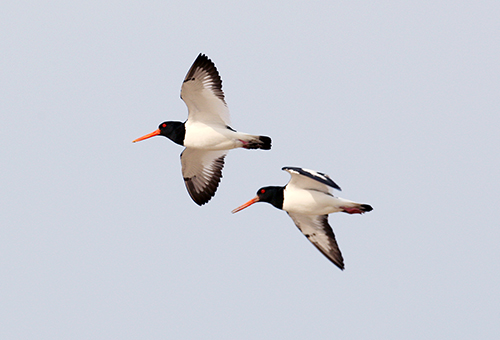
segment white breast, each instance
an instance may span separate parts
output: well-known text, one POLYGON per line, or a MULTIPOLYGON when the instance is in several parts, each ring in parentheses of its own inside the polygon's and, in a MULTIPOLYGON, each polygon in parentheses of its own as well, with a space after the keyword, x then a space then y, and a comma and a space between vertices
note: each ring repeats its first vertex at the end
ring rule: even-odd
POLYGON ((340 207, 354 202, 337 197, 335 197, 326 193, 314 190, 302 189, 295 188, 291 189, 285 187, 284 194, 283 210, 288 212, 309 215, 323 215, 343 211, 340 207))
POLYGON ((230 135, 232 131, 225 128, 213 125, 209 125, 199 122, 189 122, 189 120, 185 123, 186 129, 186 133, 183 146, 192 148, 210 150, 228 150, 240 146, 236 144, 234 139, 230 135))

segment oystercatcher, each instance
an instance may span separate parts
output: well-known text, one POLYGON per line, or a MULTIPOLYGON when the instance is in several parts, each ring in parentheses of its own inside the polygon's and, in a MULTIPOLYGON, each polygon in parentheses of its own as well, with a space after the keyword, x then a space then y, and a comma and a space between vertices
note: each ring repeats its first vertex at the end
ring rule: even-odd
POLYGON ((257 192, 257 196, 231 212, 235 213, 257 202, 267 202, 279 209, 286 211, 303 234, 332 262, 342 270, 344 269, 344 261, 332 229, 328 223, 328 213, 343 212, 351 214, 360 214, 374 210, 370 205, 357 203, 332 195, 331 188, 342 190, 327 174, 297 167, 285 167, 281 169, 291 173, 291 180, 284 186, 269 186, 260 188, 257 192))
POLYGON ((224 159, 229 149, 237 148, 270 150, 271 146, 271 137, 261 136, 238 132, 229 126, 230 124, 229 112, 222 89, 222 81, 214 64, 206 55, 200 53, 189 70, 184 80, 181 90, 181 99, 186 103, 188 110, 188 117, 185 122, 167 121, 160 124, 157 130, 133 141, 137 142, 158 135, 164 136, 176 143, 185 147, 181 155, 182 173, 187 190, 194 202, 201 206, 206 203, 214 196, 222 176, 222 169, 224 165, 224 159))

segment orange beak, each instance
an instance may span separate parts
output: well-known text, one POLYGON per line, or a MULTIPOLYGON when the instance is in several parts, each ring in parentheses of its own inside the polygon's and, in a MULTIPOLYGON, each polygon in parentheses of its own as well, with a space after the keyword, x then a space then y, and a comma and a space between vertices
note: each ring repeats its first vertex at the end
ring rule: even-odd
POLYGON ((160 129, 158 129, 154 131, 153 132, 143 136, 134 140, 133 139, 133 143, 147 139, 154 136, 160 135, 161 132, 160 129))
POLYGON ((247 202, 237 208, 233 210, 232 211, 233 214, 242 210, 246 208, 255 203, 259 202, 260 200, 258 196, 256 196, 247 202))

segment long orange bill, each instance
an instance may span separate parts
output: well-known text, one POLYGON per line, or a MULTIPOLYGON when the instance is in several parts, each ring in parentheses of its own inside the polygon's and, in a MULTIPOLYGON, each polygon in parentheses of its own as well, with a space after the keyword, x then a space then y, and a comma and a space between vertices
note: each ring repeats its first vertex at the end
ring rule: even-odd
POLYGON ((160 129, 158 129, 154 131, 153 132, 143 136, 134 140, 133 139, 133 143, 144 140, 157 135, 160 135, 160 129))
POLYGON ((237 208, 233 210, 232 211, 233 214, 240 211, 257 202, 259 202, 259 197, 257 196, 247 202, 237 208))

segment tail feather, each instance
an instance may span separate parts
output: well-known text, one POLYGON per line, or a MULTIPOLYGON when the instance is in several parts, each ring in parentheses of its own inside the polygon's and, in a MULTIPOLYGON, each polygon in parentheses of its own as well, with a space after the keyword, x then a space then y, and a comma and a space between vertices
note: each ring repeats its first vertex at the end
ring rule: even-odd
POLYGON ((247 141, 245 141, 245 145, 244 143, 243 148, 250 149, 257 149, 270 150, 271 148, 271 138, 267 136, 252 136, 255 137, 247 141))
POLYGON ((366 204, 358 204, 356 203, 349 206, 345 206, 341 207, 343 209, 342 213, 343 212, 351 214, 363 214, 363 213, 372 211, 373 209, 370 205, 366 204))

